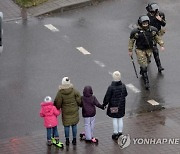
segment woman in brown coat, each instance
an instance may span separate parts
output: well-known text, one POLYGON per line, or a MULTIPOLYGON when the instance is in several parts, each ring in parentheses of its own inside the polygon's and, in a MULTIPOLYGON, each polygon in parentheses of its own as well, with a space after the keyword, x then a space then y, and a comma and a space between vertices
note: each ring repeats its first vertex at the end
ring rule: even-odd
POLYGON ((69 135, 70 125, 72 128, 72 133, 73 137, 72 144, 75 145, 76 145, 77 128, 77 124, 79 121, 79 107, 81 104, 81 96, 79 92, 75 89, 74 88, 70 81, 71 80, 67 77, 64 77, 62 80, 62 85, 59 86, 59 91, 58 91, 54 101, 54 104, 58 110, 59 109, 61 108, 62 114, 62 122, 64 126, 64 129, 66 141, 66 145, 69 145, 69 135))

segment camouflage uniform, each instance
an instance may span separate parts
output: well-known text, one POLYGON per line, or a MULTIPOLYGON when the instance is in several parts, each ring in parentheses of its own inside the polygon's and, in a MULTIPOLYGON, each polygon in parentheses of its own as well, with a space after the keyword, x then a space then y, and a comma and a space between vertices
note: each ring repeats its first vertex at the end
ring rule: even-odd
MULTIPOLYGON (((138 64, 139 62, 140 67, 147 67, 150 61, 152 53, 153 46, 149 46, 151 45, 147 43, 144 47, 142 47, 138 48, 136 44, 136 46, 135 52, 137 56, 138 64)), ((135 45, 137 40, 137 39, 141 39, 145 41, 146 41, 146 38, 142 35, 144 35, 145 30, 144 30, 140 27, 136 28, 138 29, 134 29, 131 33, 129 41, 129 43, 128 47, 129 51, 133 51, 134 45, 134 43, 135 45), (144 33, 140 36, 139 33, 144 33), (142 37, 143 38, 140 38, 138 37, 142 37)), ((157 43, 161 46, 165 45, 164 44, 164 43, 161 38, 158 34, 158 32, 156 28, 152 27, 150 27, 149 30, 152 31, 152 41, 158 42, 157 43)), ((148 30, 147 28, 146 32, 148 30)), ((147 41, 149 41, 148 39, 147 41)))
MULTIPOLYGON (((147 13, 148 11, 147 16, 149 17, 150 21, 150 25, 156 28, 157 28, 158 32, 158 34, 161 38, 165 33, 165 28, 161 28, 166 26, 166 22, 165 15, 163 12, 159 11, 159 7, 157 3, 149 3, 147 7, 146 6, 147 13)), ((158 44, 154 43, 153 51, 153 55, 157 66, 158 67, 158 71, 161 73, 164 69, 161 65, 161 63, 159 55, 159 51, 157 47, 157 45, 158 44)))
POLYGON ((161 37, 158 36, 158 32, 157 28, 150 26, 149 25, 149 21, 150 23, 149 17, 146 15, 142 16, 140 16, 138 20, 138 24, 139 26, 137 28, 133 29, 130 35, 128 47, 129 51, 131 54, 132 56, 133 49, 135 46, 135 51, 139 65, 140 65, 140 73, 144 79, 145 87, 148 91, 149 88, 149 81, 147 71, 147 67, 150 61, 153 49, 154 42, 158 43, 159 45, 163 47, 164 43, 161 38, 161 37), (144 23, 148 23, 146 27, 143 27, 142 24, 144 23))

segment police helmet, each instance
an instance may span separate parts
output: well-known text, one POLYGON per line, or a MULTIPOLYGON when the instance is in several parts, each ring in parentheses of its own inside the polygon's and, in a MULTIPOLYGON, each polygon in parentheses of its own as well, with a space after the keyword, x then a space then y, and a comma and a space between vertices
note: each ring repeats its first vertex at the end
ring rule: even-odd
POLYGON ((138 25, 142 27, 142 23, 146 21, 148 21, 148 24, 150 24, 150 20, 148 16, 147 15, 143 15, 139 17, 138 21, 138 25))
POLYGON ((146 8, 147 11, 150 12, 158 12, 159 11, 159 7, 157 3, 149 3, 147 7, 146 8))

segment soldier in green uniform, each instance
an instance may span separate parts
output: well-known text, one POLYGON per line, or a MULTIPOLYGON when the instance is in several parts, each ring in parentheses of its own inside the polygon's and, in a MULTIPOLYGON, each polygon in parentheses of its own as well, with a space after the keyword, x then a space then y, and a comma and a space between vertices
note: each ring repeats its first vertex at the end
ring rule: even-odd
POLYGON ((132 57, 133 55, 133 49, 135 46, 135 51, 139 65, 140 65, 140 74, 142 75, 144 82, 146 90, 149 90, 150 86, 149 85, 149 81, 147 71, 148 64, 149 64, 152 53, 153 47, 154 42, 158 43, 161 47, 161 50, 164 50, 164 43, 161 38, 161 37, 158 36, 158 31, 156 27, 150 26, 150 20, 148 16, 147 15, 143 15, 139 17, 138 22, 138 27, 132 30, 130 35, 128 47, 129 52, 129 56, 132 57))

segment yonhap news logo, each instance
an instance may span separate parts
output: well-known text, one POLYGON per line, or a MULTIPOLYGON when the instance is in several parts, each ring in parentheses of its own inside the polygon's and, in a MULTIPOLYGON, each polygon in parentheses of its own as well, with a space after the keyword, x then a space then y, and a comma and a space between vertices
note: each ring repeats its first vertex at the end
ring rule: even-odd
POLYGON ((118 139, 118 143, 121 149, 123 149, 127 147, 131 144, 138 145, 155 145, 159 144, 159 145, 163 144, 162 145, 166 144, 173 145, 179 145, 180 143, 180 138, 133 138, 131 139, 129 134, 125 134, 127 135, 121 135, 118 139))
POLYGON ((180 144, 180 138, 133 138, 133 144, 143 145, 147 144, 145 145, 152 145, 163 144, 176 145, 180 144))
POLYGON ((121 135, 118 139, 118 143, 121 149, 123 149, 129 146, 131 141, 130 139, 130 135, 128 134, 124 135, 121 135))

